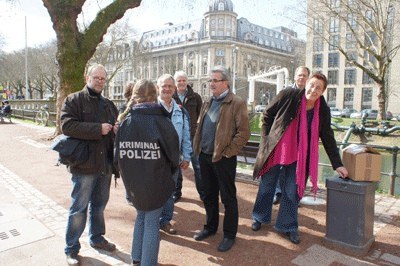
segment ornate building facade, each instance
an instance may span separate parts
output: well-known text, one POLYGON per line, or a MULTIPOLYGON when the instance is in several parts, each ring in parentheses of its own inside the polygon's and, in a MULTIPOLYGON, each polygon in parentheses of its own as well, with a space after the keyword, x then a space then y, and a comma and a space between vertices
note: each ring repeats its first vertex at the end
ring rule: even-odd
MULTIPOLYGON (((248 77, 278 66, 285 67, 289 70, 292 80, 294 68, 304 63, 305 42, 297 38, 297 33, 284 27, 270 29, 250 22, 245 18, 238 18, 231 0, 214 0, 209 5, 208 11, 204 13, 203 18, 195 21, 175 25, 170 23, 161 28, 144 32, 139 40, 126 46, 118 53, 132 57, 132 62, 128 63, 119 71, 109 86, 111 98, 121 98, 122 90, 126 83, 143 78, 150 79, 154 81, 163 73, 173 74, 178 70, 184 70, 188 75, 188 81, 199 94, 206 98, 210 95, 208 83, 210 69, 217 65, 221 65, 229 69, 233 79, 231 83, 235 92, 244 99, 248 100, 249 93, 248 77)), ((254 104, 260 103, 262 96, 272 98, 276 93, 276 87, 270 84, 262 83, 257 83, 255 89, 255 99, 254 104)), ((108 66, 113 67, 112 60, 108 66)))

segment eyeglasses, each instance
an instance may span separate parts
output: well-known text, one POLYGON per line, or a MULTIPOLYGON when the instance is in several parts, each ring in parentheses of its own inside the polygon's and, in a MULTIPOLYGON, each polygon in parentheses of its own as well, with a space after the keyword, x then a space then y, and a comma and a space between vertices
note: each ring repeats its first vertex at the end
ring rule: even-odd
POLYGON ((103 77, 98 77, 96 76, 91 78, 95 79, 93 80, 100 81, 104 81, 107 79, 103 77))
POLYGON ((224 81, 227 81, 224 79, 219 80, 215 79, 212 79, 207 81, 209 83, 216 83, 224 81))

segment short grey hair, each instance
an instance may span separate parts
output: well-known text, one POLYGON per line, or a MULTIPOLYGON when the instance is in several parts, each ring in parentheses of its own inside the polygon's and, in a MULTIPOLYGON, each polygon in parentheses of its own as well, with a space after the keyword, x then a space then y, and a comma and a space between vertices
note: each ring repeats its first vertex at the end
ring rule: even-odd
POLYGON ((309 68, 305 66, 301 66, 297 67, 295 71, 295 75, 301 70, 305 70, 308 74, 308 76, 310 76, 311 72, 309 68))
POLYGON ((228 87, 230 87, 231 80, 230 71, 224 67, 222 66, 215 66, 212 70, 211 68, 211 73, 221 73, 222 79, 228 81, 228 87))
POLYGON ((188 78, 187 73, 181 70, 176 72, 175 71, 174 78, 176 81, 179 77, 183 77, 187 80, 188 78))
POLYGON ((168 79, 171 79, 172 80, 174 85, 175 85, 175 80, 172 75, 168 74, 162 74, 157 80, 157 86, 159 86, 160 87, 162 82, 168 79))
POLYGON ((92 72, 96 69, 102 69, 105 73, 107 77, 107 72, 104 66, 105 65, 95 63, 95 64, 90 65, 87 69, 86 75, 90 76, 92 72))

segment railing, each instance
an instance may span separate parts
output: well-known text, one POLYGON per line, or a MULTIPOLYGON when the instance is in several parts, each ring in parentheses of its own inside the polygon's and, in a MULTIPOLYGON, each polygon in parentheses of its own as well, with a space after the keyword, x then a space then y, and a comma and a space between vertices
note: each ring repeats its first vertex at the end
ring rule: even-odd
MULTIPOLYGON (((392 161, 391 164, 391 172, 381 172, 381 176, 387 176, 390 178, 389 193, 391 196, 395 195, 396 187, 396 178, 400 176, 397 173, 397 163, 399 151, 400 148, 397 146, 391 146, 373 145, 367 144, 369 146, 380 151, 390 152, 392 161)), ((255 162, 259 146, 259 141, 255 140, 249 140, 238 156, 238 161, 243 163, 253 165, 255 162)), ((352 144, 359 144, 361 143, 341 142, 337 142, 337 146, 343 147, 352 144)), ((320 166, 327 167, 331 167, 331 164, 319 163, 320 166)), ((260 137, 260 134, 251 134, 253 139, 255 137, 260 137)))

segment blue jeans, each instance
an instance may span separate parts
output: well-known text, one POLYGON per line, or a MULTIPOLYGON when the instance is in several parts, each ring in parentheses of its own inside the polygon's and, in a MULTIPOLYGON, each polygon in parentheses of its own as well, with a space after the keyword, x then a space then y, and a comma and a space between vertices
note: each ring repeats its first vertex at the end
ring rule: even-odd
POLYGON ((157 265, 159 249, 160 241, 160 235, 159 231, 160 227, 159 220, 163 207, 150 211, 143 211, 137 210, 137 215, 134 228, 132 246, 131 256, 133 261, 140 261, 140 265, 144 266, 148 266, 157 265))
POLYGON ((66 246, 64 250, 66 254, 77 253, 79 252, 81 246, 79 240, 86 226, 87 215, 89 212, 89 236, 90 244, 97 244, 105 241, 104 237, 105 231, 104 210, 109 199, 110 186, 111 182, 111 174, 107 175, 95 174, 85 175, 73 174, 72 177, 73 189, 71 195, 72 202, 70 207, 66 232, 66 246))
MULTIPOLYGON (((204 196, 204 190, 201 179, 200 165, 198 157, 193 152, 191 156, 191 161, 194 172, 195 181, 195 185, 198 193, 201 200, 203 200, 204 196)), ((175 196, 181 196, 182 194, 182 185, 183 179, 181 169, 178 169, 178 174, 176 186, 175 196)))
MULTIPOLYGON (((159 218, 161 227, 167 224, 171 221, 173 217, 174 207, 174 200, 173 195, 175 194, 172 194, 166 202, 163 207, 162 213, 160 219, 159 218)), ((180 172, 180 168, 179 171, 178 171, 174 174, 173 179, 175 182, 176 183, 178 176, 178 172, 180 172)))
POLYGON ((281 189, 281 201, 275 226, 276 230, 284 233, 296 231, 298 230, 298 202, 299 200, 297 192, 296 175, 296 162, 289 165, 277 165, 273 167, 266 173, 262 176, 253 210, 253 220, 262 223, 271 223, 272 203, 278 179, 279 180, 281 189))

